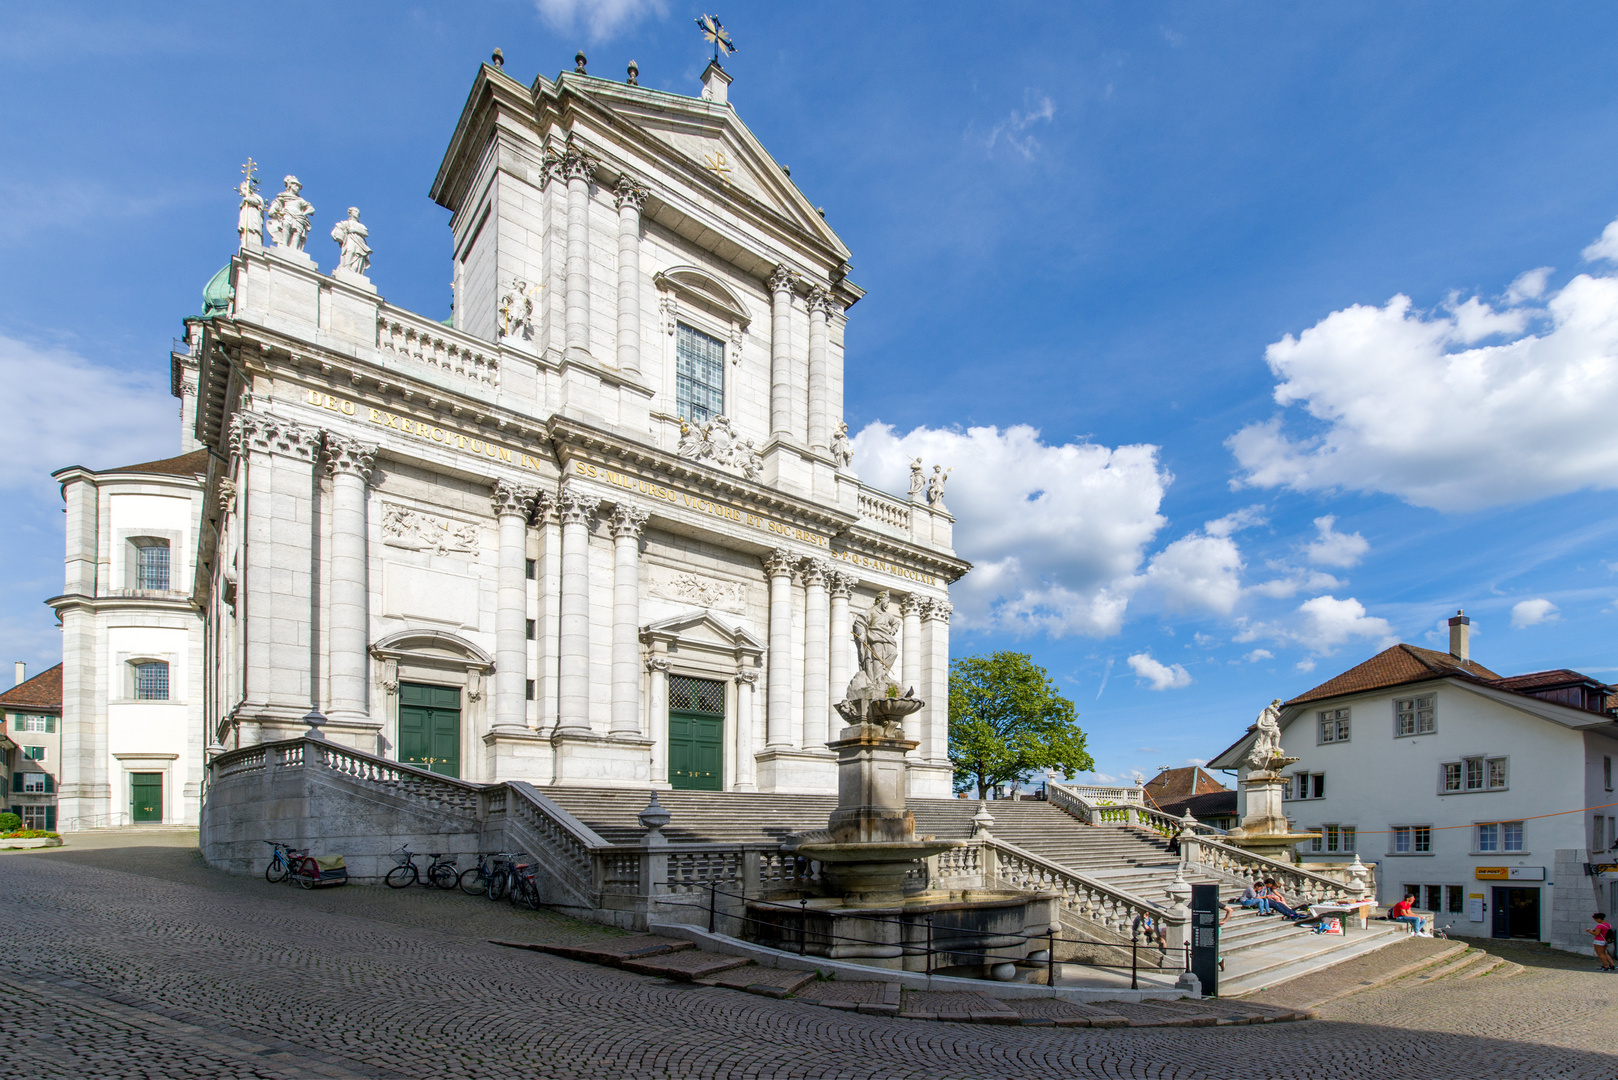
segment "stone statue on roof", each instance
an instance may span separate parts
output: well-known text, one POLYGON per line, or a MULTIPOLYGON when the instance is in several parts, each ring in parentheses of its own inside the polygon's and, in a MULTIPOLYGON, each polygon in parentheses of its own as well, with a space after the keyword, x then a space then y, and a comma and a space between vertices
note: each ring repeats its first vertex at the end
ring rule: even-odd
POLYGON ((360 212, 356 207, 349 207, 346 218, 335 225, 330 236, 340 247, 340 268, 362 276, 367 272, 372 249, 367 245, 368 228, 359 222, 360 212))
POLYGON ((311 216, 315 208, 301 196, 301 183, 295 176, 289 175, 284 178, 284 190, 271 202, 268 213, 270 235, 277 246, 301 252, 304 248, 311 223, 311 216))

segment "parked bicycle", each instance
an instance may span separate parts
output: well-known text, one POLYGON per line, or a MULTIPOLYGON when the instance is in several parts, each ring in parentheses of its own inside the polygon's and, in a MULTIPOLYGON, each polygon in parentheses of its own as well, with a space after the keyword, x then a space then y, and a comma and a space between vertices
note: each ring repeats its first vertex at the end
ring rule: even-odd
POLYGON ((265 879, 271 883, 277 883, 287 879, 292 872, 295 862, 308 855, 308 849, 294 849, 282 842, 267 840, 262 841, 273 848, 272 858, 265 871, 265 879))
POLYGON ((460 875, 454 856, 446 858, 437 853, 426 855, 429 863, 424 879, 414 860, 423 856, 411 852, 407 846, 394 853, 398 865, 391 869, 384 880, 389 887, 400 889, 419 883, 425 886, 434 886, 447 890, 456 888, 460 875))
POLYGON ((461 873, 459 880, 460 889, 469 895, 486 895, 489 891, 494 876, 505 863, 513 857, 513 853, 496 852, 492 853, 477 852, 478 865, 461 873))
POLYGON ((496 901, 507 895, 513 876, 513 867, 522 854, 514 853, 499 853, 490 858, 485 895, 492 901, 496 901))
POLYGON ((519 901, 526 904, 531 910, 537 910, 542 904, 536 878, 536 868, 529 864, 524 863, 513 865, 510 878, 510 902, 515 906, 519 901))

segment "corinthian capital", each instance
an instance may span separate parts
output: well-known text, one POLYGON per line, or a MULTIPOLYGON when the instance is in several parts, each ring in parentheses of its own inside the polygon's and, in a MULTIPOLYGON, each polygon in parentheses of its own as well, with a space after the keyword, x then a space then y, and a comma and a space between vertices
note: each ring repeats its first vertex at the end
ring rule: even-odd
POLYGON ((556 493, 542 489, 537 491, 530 517, 530 523, 537 525, 546 524, 552 520, 557 510, 557 498, 556 493))
POLYGON ((240 410, 233 416, 230 443, 233 453, 240 454, 250 451, 283 455, 313 462, 321 445, 323 432, 318 429, 306 428, 275 415, 247 410, 240 410))
POLYGON ((899 599, 900 613, 907 618, 913 615, 920 616, 924 599, 914 594, 908 594, 899 599))
POLYGON ((521 517, 526 521, 538 494, 537 489, 501 478, 495 480, 491 500, 495 516, 500 517, 511 515, 521 517))
POLYGON ((922 613, 924 619, 940 621, 947 624, 953 611, 953 606, 947 600, 927 600, 923 606, 922 613))
POLYGON ((846 599, 850 596, 857 583, 857 578, 840 570, 831 570, 827 576, 827 583, 830 597, 846 599))
POLYGON ((571 485, 564 485, 558 501, 558 514, 563 525, 578 524, 589 526, 600 503, 599 498, 581 491, 571 485))
POLYGON ((649 510, 631 503, 619 503, 614 509, 609 520, 611 532, 614 538, 638 539, 649 517, 649 510))
POLYGON ((779 548, 760 558, 769 577, 786 576, 790 575, 794 565, 797 561, 797 557, 787 550, 779 548))
POLYGON ((771 292, 776 293, 785 292, 790 293, 794 291, 797 280, 797 275, 785 265, 778 265, 768 279, 768 285, 771 292))
POLYGON ((354 439, 328 432, 325 436, 326 465, 330 476, 345 475, 357 476, 362 482, 368 480, 374 464, 374 457, 379 447, 373 444, 366 444, 354 439))
POLYGON ((649 190, 626 174, 621 176, 615 190, 615 200, 617 208, 622 209, 626 206, 632 206, 638 212, 642 209, 649 194, 649 190))
POLYGON ((587 182, 592 179, 598 166, 598 162, 594 158, 570 149, 562 158, 562 173, 568 181, 579 179, 587 182))
POLYGON ((801 560, 799 568, 806 586, 824 586, 827 581, 827 577, 830 572, 830 566, 825 560, 812 557, 808 557, 801 560))
POLYGON ((825 314, 829 311, 829 295, 824 289, 815 286, 810 288, 806 300, 807 310, 812 314, 816 313, 825 314))

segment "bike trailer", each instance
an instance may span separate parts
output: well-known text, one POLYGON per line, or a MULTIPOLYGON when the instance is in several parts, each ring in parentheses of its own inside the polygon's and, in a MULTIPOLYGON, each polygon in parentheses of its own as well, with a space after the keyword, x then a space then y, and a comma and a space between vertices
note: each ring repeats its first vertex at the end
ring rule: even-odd
POLYGON ((345 884, 348 878, 345 861, 342 855, 325 855, 323 856, 305 856, 297 870, 297 876, 300 884, 307 888, 312 887, 345 884))

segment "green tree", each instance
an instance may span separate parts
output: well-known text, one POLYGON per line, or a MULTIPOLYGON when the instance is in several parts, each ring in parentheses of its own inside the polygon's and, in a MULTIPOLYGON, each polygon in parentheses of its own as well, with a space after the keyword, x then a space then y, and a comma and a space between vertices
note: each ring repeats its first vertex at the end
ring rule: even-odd
POLYGON ((954 767, 954 787, 960 792, 975 786, 981 799, 996 785, 1028 778, 1033 773, 1048 769, 1067 775, 1094 768, 1073 704, 1060 695, 1046 671, 1033 663, 1030 654, 998 652, 989 657, 966 657, 951 662, 949 705, 949 754, 954 767))

